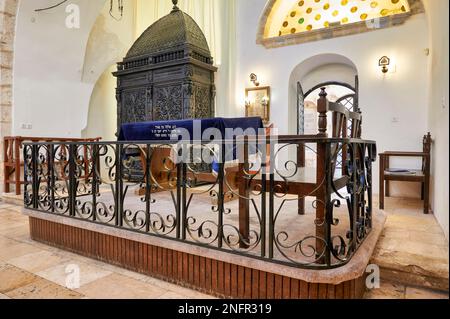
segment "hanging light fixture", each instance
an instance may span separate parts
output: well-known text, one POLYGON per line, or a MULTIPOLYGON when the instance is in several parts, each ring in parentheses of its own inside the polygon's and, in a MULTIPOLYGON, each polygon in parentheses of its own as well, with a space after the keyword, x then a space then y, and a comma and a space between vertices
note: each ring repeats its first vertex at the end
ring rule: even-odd
MULTIPOLYGON (((124 9, 123 0, 110 0, 110 8, 109 13, 111 17, 117 21, 120 21, 123 17, 123 13, 124 9), (115 11, 115 7, 114 3, 117 2, 117 6, 116 6, 118 13, 116 16, 114 12, 115 11)), ((37 9, 35 9, 35 12, 38 12, 50 10, 58 7, 67 2, 68 2, 68 0, 64 0, 48 7, 37 9)))
POLYGON ((48 7, 37 9, 33 10, 36 12, 39 12, 53 9, 54 8, 58 7, 67 2, 69 0, 62 0, 64 1, 60 1, 60 2, 55 4, 48 7))
POLYGON ((110 9, 109 13, 111 17, 117 21, 120 21, 123 17, 124 6, 123 5, 123 0, 116 0, 117 4, 118 16, 115 16, 114 13, 114 0, 110 0, 110 9))

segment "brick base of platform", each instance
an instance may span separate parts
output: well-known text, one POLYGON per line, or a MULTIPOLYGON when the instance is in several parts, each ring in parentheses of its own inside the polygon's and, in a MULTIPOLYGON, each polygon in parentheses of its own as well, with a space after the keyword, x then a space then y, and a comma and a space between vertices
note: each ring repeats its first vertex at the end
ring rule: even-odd
POLYGON ((81 255, 108 263, 206 293, 220 298, 259 299, 355 299, 362 298, 365 291, 365 275, 336 285, 323 283, 310 283, 297 279, 226 262, 171 249, 152 245, 128 239, 37 218, 30 216, 30 233, 33 240, 81 255))

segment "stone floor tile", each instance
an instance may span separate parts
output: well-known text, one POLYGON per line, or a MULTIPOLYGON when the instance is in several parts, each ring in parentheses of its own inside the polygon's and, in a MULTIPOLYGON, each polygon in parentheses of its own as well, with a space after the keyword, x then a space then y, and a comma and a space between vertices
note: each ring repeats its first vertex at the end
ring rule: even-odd
POLYGON ((405 286, 391 283, 384 282, 384 284, 382 281, 380 288, 378 289, 373 289, 369 291, 365 294, 365 299, 404 299, 405 297, 405 286))
POLYGON ((35 275, 30 273, 11 265, 6 264, 2 264, 0 267, 0 293, 5 294, 8 292, 21 287, 29 284, 37 280, 39 278, 35 275))
POLYGON ((435 277, 449 278, 449 266, 447 257, 443 256, 442 258, 431 258, 420 255, 399 251, 386 250, 383 248, 377 248, 371 261, 383 268, 391 269, 400 271, 413 272, 417 275, 425 275, 435 277))
POLYGON ((406 299, 449 299, 449 294, 447 293, 436 291, 426 289, 411 287, 406 287, 406 299))
POLYGON ((97 261, 94 261, 95 265, 97 265, 103 269, 106 270, 110 271, 114 273, 122 275, 136 280, 148 283, 151 283, 148 281, 151 280, 158 281, 164 283, 166 283, 162 281, 157 279, 153 279, 152 277, 136 272, 128 270, 123 268, 108 264, 97 261))
POLYGON ((3 237, 10 238, 16 239, 16 240, 20 238, 29 237, 29 228, 21 223, 22 225, 20 226, 12 227, 8 229, 4 230, 1 231, 3 237))
POLYGON ((7 249, 10 245, 15 244, 17 244, 17 241, 15 241, 9 238, 4 237, 0 235, 0 250, 5 249, 7 249))
MULTIPOLYGON (((442 229, 439 225, 435 224, 435 225, 427 227, 426 232, 432 234, 436 234, 441 235, 441 237, 445 238, 445 235, 442 229)), ((448 246, 448 242, 447 240, 447 244, 448 246)))
POLYGON ((409 240, 413 242, 418 242, 423 244, 440 246, 444 248, 448 248, 448 244, 446 242, 445 237, 443 234, 439 234, 427 232, 412 230, 410 231, 409 232, 409 240))
POLYGON ((187 296, 183 295, 180 294, 175 292, 170 291, 168 292, 163 294, 162 296, 158 297, 158 299, 190 299, 187 296))
POLYGON ((13 299, 79 299, 83 297, 83 295, 75 291, 67 289, 48 280, 41 278, 27 285, 21 287, 17 289, 11 291, 7 293, 7 296, 13 299))
POLYGON ((19 228, 28 228, 26 224, 25 223, 21 221, 17 221, 5 219, 2 219, 2 223, 0 225, 0 234, 2 234, 2 236, 6 236, 6 233, 12 229, 19 228))
POLYGON ((50 268, 37 272, 39 276, 49 280, 66 288, 66 282, 70 274, 71 270, 70 266, 75 266, 79 267, 79 271, 80 279, 79 281, 80 287, 107 276, 111 274, 111 272, 102 269, 96 266, 89 264, 79 262, 78 260, 71 259, 50 268))
POLYGON ((218 299, 214 297, 209 295, 203 294, 203 293, 191 290, 187 293, 187 297, 190 299, 218 299))
POLYGON ((69 260, 69 258, 63 255, 54 252, 46 251, 38 251, 40 252, 25 255, 11 259, 7 261, 10 264, 33 273, 36 273, 44 270, 58 265, 69 260))
POLYGON ((16 242, 12 241, 6 241, 6 243, 2 244, 0 248, 0 260, 1 260, 5 261, 13 258, 18 257, 32 253, 40 252, 39 248, 29 244, 16 242))
POLYGON ((447 250, 441 246, 439 246, 432 244, 428 244, 419 242, 407 241, 399 239, 385 238, 381 238, 378 244, 379 246, 383 247, 384 250, 402 252, 412 254, 421 255, 425 257, 432 258, 443 258, 448 255, 448 250, 447 250))
POLYGON ((160 297, 168 292, 168 291, 152 285, 118 274, 112 274, 85 285, 78 289, 77 291, 88 297, 99 299, 152 299, 160 297))

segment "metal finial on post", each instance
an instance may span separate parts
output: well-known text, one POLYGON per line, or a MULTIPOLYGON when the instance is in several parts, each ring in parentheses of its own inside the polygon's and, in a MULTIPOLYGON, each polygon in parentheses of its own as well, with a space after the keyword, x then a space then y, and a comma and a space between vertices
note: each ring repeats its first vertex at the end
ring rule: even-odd
POLYGON ((172 2, 174 6, 172 11, 178 11, 179 9, 177 5, 178 4, 178 0, 172 0, 172 2))

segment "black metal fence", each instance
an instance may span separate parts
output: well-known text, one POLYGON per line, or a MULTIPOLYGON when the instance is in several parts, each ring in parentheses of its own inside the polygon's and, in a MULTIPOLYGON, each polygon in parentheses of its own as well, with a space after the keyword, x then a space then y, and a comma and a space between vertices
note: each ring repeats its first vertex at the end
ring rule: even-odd
POLYGON ((252 144, 251 140, 183 144, 163 142, 120 143, 116 142, 82 143, 30 143, 24 145, 25 172, 24 203, 26 208, 42 212, 64 216, 193 244, 301 268, 314 269, 327 269, 342 266, 350 260, 369 233, 372 226, 372 164, 376 158, 376 143, 371 141, 314 137, 272 137, 272 140, 252 144), (229 150, 234 154, 227 157, 229 150))

